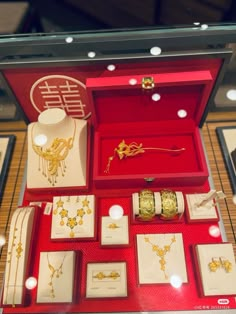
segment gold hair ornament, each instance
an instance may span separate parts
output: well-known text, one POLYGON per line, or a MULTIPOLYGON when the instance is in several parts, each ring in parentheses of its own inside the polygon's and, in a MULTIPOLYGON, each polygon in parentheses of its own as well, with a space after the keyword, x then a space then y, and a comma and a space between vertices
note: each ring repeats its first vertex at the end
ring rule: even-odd
POLYGON ((114 154, 108 158, 108 162, 106 168, 104 172, 109 174, 112 160, 114 159, 116 155, 117 155, 120 160, 125 159, 123 158, 131 157, 135 156, 139 154, 145 153, 146 150, 154 150, 166 152, 175 153, 179 153, 187 149, 183 148, 173 148, 167 149, 169 148, 153 147, 143 147, 142 143, 139 144, 135 142, 131 142, 130 144, 126 144, 124 139, 118 145, 118 147, 114 149, 114 154))
POLYGON ((165 279, 168 279, 168 275, 166 273, 166 264, 165 255, 169 252, 170 252, 172 244, 176 242, 176 238, 175 235, 171 238, 171 242, 169 245, 165 245, 164 248, 159 247, 157 244, 153 244, 148 237, 145 236, 144 239, 145 242, 150 244, 152 247, 152 251, 161 259, 159 260, 160 266, 160 270, 163 272, 165 279))
POLYGON ((49 182, 53 187, 57 182, 57 178, 59 175, 59 168, 63 177, 66 171, 66 167, 65 160, 69 152, 71 148, 72 150, 76 129, 76 123, 74 119, 74 127, 73 136, 67 139, 59 138, 55 138, 52 143, 50 147, 44 149, 43 147, 35 144, 34 141, 33 132, 35 124, 33 125, 31 135, 32 139, 32 147, 34 151, 39 157, 39 161, 38 170, 42 172, 43 176, 47 177, 49 182))

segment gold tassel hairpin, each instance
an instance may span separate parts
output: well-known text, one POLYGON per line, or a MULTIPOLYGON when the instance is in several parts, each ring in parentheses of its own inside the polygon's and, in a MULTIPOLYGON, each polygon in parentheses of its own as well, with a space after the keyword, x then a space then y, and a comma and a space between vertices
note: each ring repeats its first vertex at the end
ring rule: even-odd
POLYGON ((131 142, 130 144, 126 144, 124 139, 118 145, 118 147, 114 149, 114 154, 108 158, 108 162, 105 170, 104 171, 105 173, 109 173, 112 160, 116 157, 116 154, 121 161, 124 158, 131 157, 135 156, 139 154, 145 153, 146 150, 156 150, 166 152, 175 153, 179 153, 186 150, 185 148, 173 148, 167 149, 169 148, 153 147, 143 147, 142 143, 139 144, 135 142, 131 142))

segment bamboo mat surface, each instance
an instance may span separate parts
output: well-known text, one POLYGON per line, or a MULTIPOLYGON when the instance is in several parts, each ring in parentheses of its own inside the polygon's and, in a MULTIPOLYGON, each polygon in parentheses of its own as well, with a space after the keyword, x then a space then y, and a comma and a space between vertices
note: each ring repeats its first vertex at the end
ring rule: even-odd
MULTIPOLYGON (((236 113, 210 113, 202 129, 202 133, 214 186, 216 190, 222 190, 226 195, 226 199, 219 201, 220 208, 225 230, 227 241, 231 242, 234 246, 234 251, 236 256, 236 205, 233 203, 232 198, 233 197, 229 179, 219 144, 217 136, 215 131, 216 127, 229 126, 236 126, 236 113)), ((11 217, 15 209, 17 208, 25 170, 27 154, 26 137, 26 127, 24 123, 20 121, 16 122, 0 123, 0 135, 9 134, 14 134, 16 138, 13 154, 9 169, 4 192, 1 202, 0 209, 0 234, 5 236, 8 239, 9 228, 11 217)), ((7 243, 2 248, 0 252, 0 291, 2 284, 5 266, 7 249, 7 243)))

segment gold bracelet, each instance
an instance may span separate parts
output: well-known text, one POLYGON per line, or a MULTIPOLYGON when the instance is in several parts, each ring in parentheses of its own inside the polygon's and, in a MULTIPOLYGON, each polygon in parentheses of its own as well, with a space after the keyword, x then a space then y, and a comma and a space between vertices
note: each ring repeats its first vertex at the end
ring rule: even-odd
POLYGON ((170 190, 162 190, 161 192, 160 190, 161 202, 161 211, 162 209, 161 217, 163 217, 165 219, 171 219, 175 217, 178 212, 178 208, 177 197, 175 192, 170 190))
POLYGON ((150 190, 146 189, 139 192, 139 213, 138 217, 139 219, 144 221, 148 221, 152 220, 155 215, 155 203, 154 192, 153 192, 150 190))

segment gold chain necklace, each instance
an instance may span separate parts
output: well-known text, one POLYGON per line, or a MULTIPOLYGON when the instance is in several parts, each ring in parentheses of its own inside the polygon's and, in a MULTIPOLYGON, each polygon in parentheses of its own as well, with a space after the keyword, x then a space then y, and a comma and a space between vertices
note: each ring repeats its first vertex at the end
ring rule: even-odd
POLYGON ((8 256, 7 263, 9 264, 9 268, 6 281, 6 291, 4 304, 8 304, 8 300, 7 302, 8 296, 8 292, 10 279, 12 263, 13 248, 15 247, 16 233, 18 230, 17 226, 18 220, 20 216, 24 209, 25 208, 21 208, 17 214, 17 215, 14 226, 13 231, 12 241, 10 249, 10 251, 8 251, 8 256))
MULTIPOLYGON (((75 234, 73 230, 75 226, 84 224, 83 223, 83 218, 87 213, 88 215, 92 213, 92 209, 89 206, 90 201, 86 198, 88 197, 86 195, 84 199, 82 202, 82 207, 77 209, 77 213, 74 217, 70 217, 68 213, 70 211, 64 207, 64 201, 62 201, 60 197, 59 201, 56 203, 57 207, 53 210, 53 214, 55 215, 59 214, 61 218, 60 225, 63 226, 65 225, 70 228, 70 231, 69 236, 74 239, 75 234), (66 221, 63 220, 65 219, 66 221)), ((79 198, 78 196, 76 202, 79 202, 79 198)))
POLYGON ((42 170, 42 175, 46 177, 51 185, 54 186, 57 182, 57 178, 59 175, 59 168, 63 177, 66 171, 66 167, 65 160, 70 150, 73 146, 75 136, 76 128, 76 122, 74 119, 74 127, 73 136, 67 139, 59 138, 55 138, 52 143, 50 147, 43 149, 43 147, 35 144, 33 136, 33 132, 35 123, 32 128, 31 135, 32 147, 34 151, 39 157, 38 165, 38 169, 41 173, 42 170))
POLYGON ((50 287, 50 296, 51 298, 55 298, 55 293, 54 284, 53 282, 55 278, 59 278, 63 273, 63 266, 66 255, 66 253, 64 256, 61 263, 58 268, 56 268, 50 263, 48 253, 47 254, 47 259, 48 267, 50 271, 50 280, 48 284, 50 287))
POLYGON ((12 306, 15 307, 15 301, 16 287, 18 275, 19 262, 22 255, 23 250, 22 245, 22 238, 23 226, 25 219, 26 215, 28 214, 30 210, 26 210, 26 208, 22 208, 18 214, 18 216, 17 216, 14 228, 13 238, 11 246, 11 251, 7 253, 10 255, 10 260, 8 260, 8 262, 10 265, 9 273, 8 278, 7 285, 6 304, 7 302, 8 289, 10 278, 10 273, 13 256, 13 247, 15 247, 16 245, 15 241, 16 239, 16 231, 20 230, 19 240, 16 248, 15 250, 16 254, 16 267, 14 280, 13 291, 12 302, 12 306), (24 212, 21 222, 20 228, 18 230, 17 225, 17 224, 20 214, 22 213, 24 212))
POLYGON ((166 264, 165 255, 170 251, 172 244, 176 242, 176 239, 175 235, 171 238, 171 242, 169 245, 165 245, 164 248, 160 248, 158 245, 154 244, 150 241, 149 237, 144 237, 144 241, 152 246, 152 251, 160 258, 159 262, 160 264, 160 268, 163 273, 164 273, 165 279, 168 279, 168 275, 166 273, 166 264))

